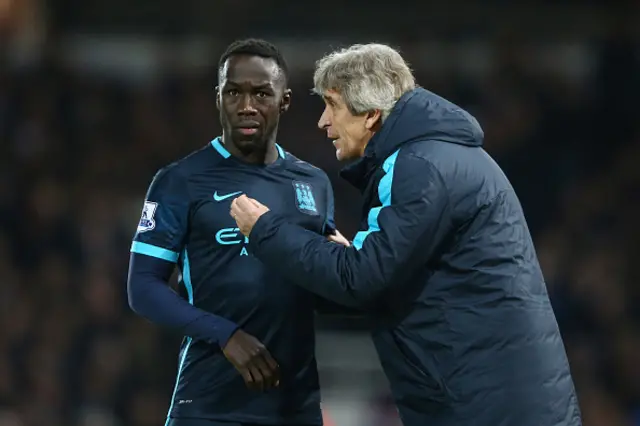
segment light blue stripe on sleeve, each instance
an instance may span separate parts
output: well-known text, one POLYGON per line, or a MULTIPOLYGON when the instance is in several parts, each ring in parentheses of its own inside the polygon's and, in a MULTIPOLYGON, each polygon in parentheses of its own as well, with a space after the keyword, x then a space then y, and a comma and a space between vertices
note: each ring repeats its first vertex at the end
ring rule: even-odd
POLYGON ((383 207, 388 207, 391 203, 391 196, 394 167, 399 151, 399 149, 387 158, 383 164, 383 169, 385 174, 381 179, 378 186, 378 194, 381 206, 372 208, 369 212, 367 222, 368 220, 368 229, 365 231, 361 231, 356 234, 353 241, 353 245, 357 250, 361 249, 366 238, 369 235, 380 230, 378 219, 379 214, 383 207))
MULTIPOLYGON (((189 349, 192 343, 192 337, 187 337, 181 352, 175 386, 173 392, 165 426, 168 426, 170 420, 170 416, 174 406, 175 400, 179 385, 180 380, 189 349)), ((194 301, 193 289, 191 280, 190 267, 187 250, 185 249, 183 253, 182 281, 187 291, 189 303, 193 305, 194 301)))
POLYGON ((193 286, 192 288, 190 265, 188 254, 186 248, 183 252, 183 259, 182 280, 184 285, 187 291, 189 303, 192 304, 194 303, 193 286))
POLYGON ((171 262, 176 262, 178 258, 178 253, 159 247, 150 244, 144 243, 137 241, 133 241, 131 248, 131 252, 145 255, 165 260, 171 262))

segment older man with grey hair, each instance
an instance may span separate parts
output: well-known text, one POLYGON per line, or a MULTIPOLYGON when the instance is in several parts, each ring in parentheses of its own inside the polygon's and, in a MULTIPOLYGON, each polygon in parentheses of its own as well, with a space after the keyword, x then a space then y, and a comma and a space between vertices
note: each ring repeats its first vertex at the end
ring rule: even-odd
MULTIPOLYGON (((286 221, 277 208, 272 211, 257 200, 242 196, 233 201, 231 214, 249 240, 250 253, 301 287, 342 304, 364 310, 374 319, 373 339, 405 426, 579 426, 581 417, 565 351, 521 205, 513 188, 499 167, 482 148, 483 133, 476 119, 458 106, 416 85, 411 71, 399 53, 386 45, 366 44, 334 52, 318 61, 314 77, 315 89, 327 104, 318 124, 333 141, 339 160, 355 160, 341 174, 363 192, 366 205, 360 229, 350 244, 337 233, 333 242, 286 221)), ((304 194, 293 195, 290 202, 310 204, 316 195, 309 186, 304 194)))

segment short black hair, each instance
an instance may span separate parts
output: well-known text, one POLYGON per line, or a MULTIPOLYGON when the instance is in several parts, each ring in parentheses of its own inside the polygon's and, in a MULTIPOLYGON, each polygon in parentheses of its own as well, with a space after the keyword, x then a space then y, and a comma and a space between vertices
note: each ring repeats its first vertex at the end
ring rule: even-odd
POLYGON ((273 44, 262 39, 249 38, 247 39, 237 40, 230 44, 221 56, 219 60, 218 67, 218 72, 223 68, 225 63, 231 56, 241 55, 260 56, 258 57, 273 59, 281 70, 285 79, 286 84, 288 81, 289 73, 288 66, 280 50, 273 44))

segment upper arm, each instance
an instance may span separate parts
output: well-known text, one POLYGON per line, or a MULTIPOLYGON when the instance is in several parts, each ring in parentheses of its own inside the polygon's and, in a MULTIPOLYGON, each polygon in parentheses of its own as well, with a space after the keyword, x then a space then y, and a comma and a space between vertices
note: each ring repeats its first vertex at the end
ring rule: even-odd
POLYGON ((352 247, 342 247, 285 220, 277 215, 267 213, 258 220, 251 233, 249 244, 255 256, 268 265, 277 267, 297 284, 327 299, 349 306, 366 307, 390 287, 404 283, 419 268, 423 268, 433 258, 451 230, 449 196, 443 178, 435 166, 424 159, 410 154, 396 155, 385 165, 386 179, 381 180, 379 190, 382 205, 373 208, 368 216, 369 228, 359 234, 352 247))
POLYGON ((135 236, 131 248, 131 252, 158 258, 175 263, 184 245, 188 224, 189 206, 190 202, 186 180, 175 168, 162 169, 154 178, 148 190, 135 236))
POLYGON ((346 255, 353 257, 352 262, 361 265, 363 271, 371 270, 380 286, 386 286, 403 276, 410 273, 430 260, 450 229, 449 197, 443 177, 435 166, 427 160, 412 154, 401 155, 397 152, 384 163, 385 176, 379 181, 378 192, 381 205, 371 209, 367 216, 368 229, 360 232, 355 236, 353 244, 358 253, 352 252, 346 255))

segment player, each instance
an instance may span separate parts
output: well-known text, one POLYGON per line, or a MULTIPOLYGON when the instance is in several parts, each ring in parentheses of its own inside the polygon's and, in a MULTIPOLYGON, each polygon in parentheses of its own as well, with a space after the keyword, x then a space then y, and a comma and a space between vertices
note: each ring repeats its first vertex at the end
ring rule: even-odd
POLYGON ((247 239, 241 234, 229 214, 230 204, 234 197, 244 194, 278 208, 290 221, 316 233, 333 233, 333 196, 330 183, 325 173, 288 153, 275 143, 280 116, 289 108, 292 93, 287 87, 287 65, 276 47, 266 41, 251 39, 232 43, 219 61, 219 85, 215 96, 224 134, 201 149, 159 171, 149 188, 139 226, 132 245, 128 289, 130 307, 136 312, 157 324, 179 330, 185 337, 180 352, 178 374, 167 421, 167 426, 260 425, 282 425, 309 426, 322 424, 314 335, 314 296, 282 279, 277 270, 269 270, 246 251, 247 239), (177 263, 180 273, 180 296, 166 285, 177 263))

